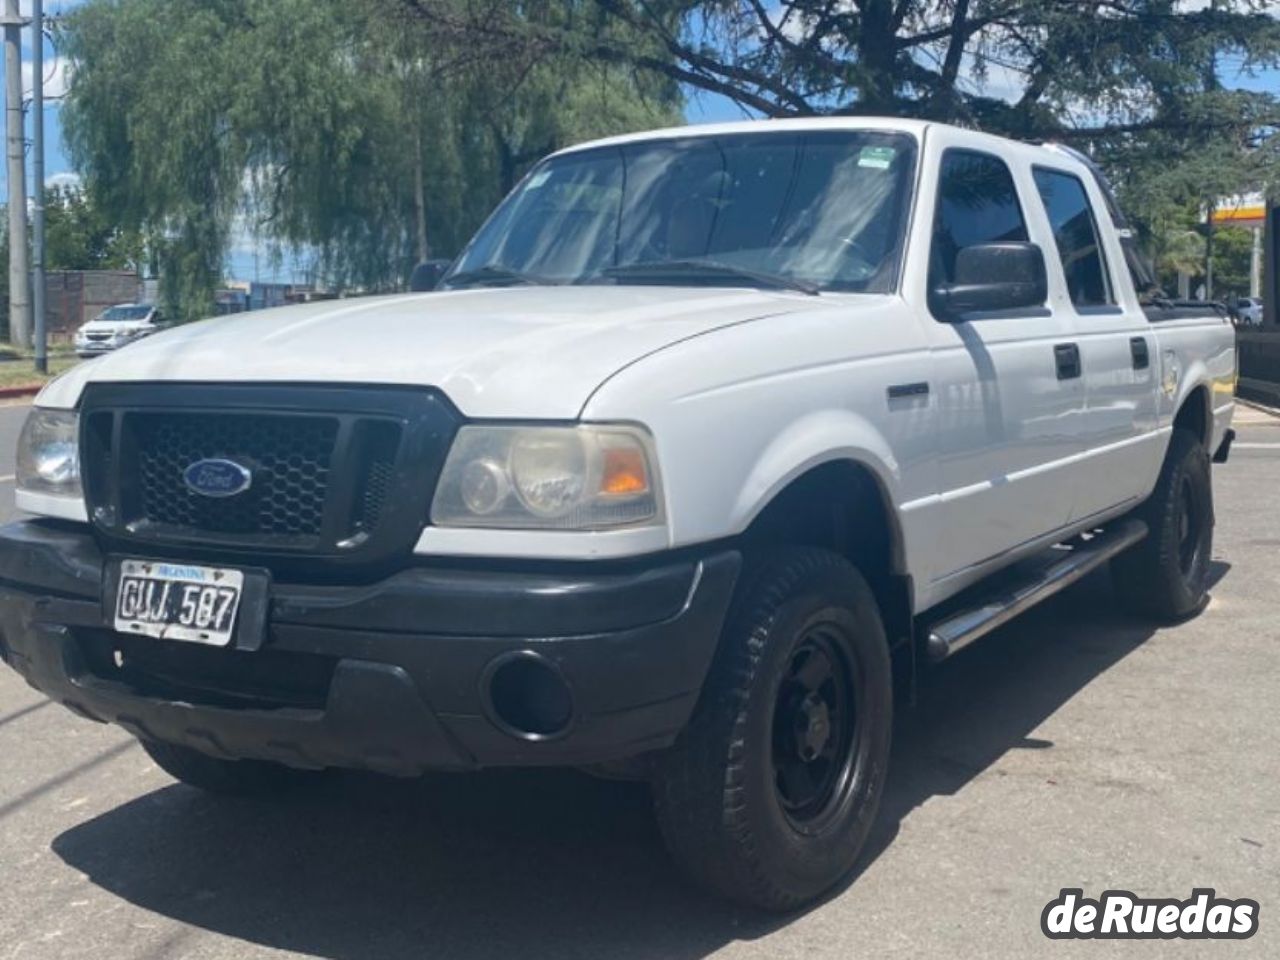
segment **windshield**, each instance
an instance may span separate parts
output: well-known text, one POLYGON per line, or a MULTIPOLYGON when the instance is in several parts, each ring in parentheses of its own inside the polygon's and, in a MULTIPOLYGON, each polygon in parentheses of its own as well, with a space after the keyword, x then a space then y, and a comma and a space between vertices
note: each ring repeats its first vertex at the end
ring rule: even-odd
POLYGON ((914 140, 905 134, 862 131, 825 131, 798 134, 762 133, 643 142, 587 150, 548 159, 534 168, 478 233, 442 285, 527 282, 688 283, 741 286, 770 276, 827 290, 888 293, 896 284, 916 153, 914 140), (664 272, 649 265, 680 264, 684 269, 664 272))
POLYGON ((100 315, 99 320, 111 322, 137 321, 146 319, 152 310, 149 306, 141 305, 131 305, 129 306, 114 306, 109 308, 100 315))

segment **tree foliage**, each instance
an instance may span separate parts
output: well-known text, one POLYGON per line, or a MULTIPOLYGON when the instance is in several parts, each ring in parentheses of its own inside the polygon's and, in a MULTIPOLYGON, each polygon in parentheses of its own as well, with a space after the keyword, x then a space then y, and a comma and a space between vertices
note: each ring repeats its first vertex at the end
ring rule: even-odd
MULTIPOLYGON (((60 43, 74 65, 74 80, 63 110, 69 151, 97 205, 125 228, 144 232, 160 269, 165 300, 177 315, 205 313, 230 246, 251 237, 278 252, 300 248, 313 252, 321 277, 337 286, 388 289, 401 283, 417 260, 429 254, 452 255, 533 158, 579 138, 675 121, 678 114, 678 90, 669 80, 587 60, 567 50, 491 63, 435 34, 394 0, 91 0, 64 19, 60 43)), ((557 16, 563 5, 550 3, 543 12, 510 2, 512 17, 557 16)))
POLYGON ((50 271, 75 270, 115 270, 140 268, 145 249, 139 235, 122 229, 97 206, 82 190, 67 185, 47 190, 45 198, 45 268, 50 271))
POLYGON ((555 52, 567 49, 584 51, 604 63, 636 65, 699 90, 727 96, 749 114, 778 117, 830 114, 882 114, 935 119, 1022 138, 1064 140, 1092 153, 1107 167, 1147 233, 1154 233, 1189 205, 1222 195, 1271 186, 1280 176, 1280 106, 1275 95, 1223 88, 1223 63, 1229 57, 1232 73, 1253 74, 1280 66, 1280 19, 1271 0, 953 0, 582 0, 573 31, 519 17, 495 0, 401 0, 433 33, 475 50, 555 52))

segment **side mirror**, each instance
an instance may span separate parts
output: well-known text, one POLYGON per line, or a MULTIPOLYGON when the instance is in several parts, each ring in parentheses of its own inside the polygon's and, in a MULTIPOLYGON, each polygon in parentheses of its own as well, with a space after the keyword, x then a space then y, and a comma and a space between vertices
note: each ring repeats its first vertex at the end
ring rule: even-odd
POLYGON ((1015 310, 1044 306, 1048 295, 1047 274, 1043 252, 1037 244, 1026 242, 995 242, 961 248, 957 256, 954 282, 936 287, 931 294, 932 307, 939 316, 948 322, 960 322, 967 314, 1015 310))
POLYGON ((450 266, 451 261, 442 259, 434 259, 418 263, 414 268, 411 275, 409 286, 411 292, 426 292, 435 290, 439 283, 450 266))

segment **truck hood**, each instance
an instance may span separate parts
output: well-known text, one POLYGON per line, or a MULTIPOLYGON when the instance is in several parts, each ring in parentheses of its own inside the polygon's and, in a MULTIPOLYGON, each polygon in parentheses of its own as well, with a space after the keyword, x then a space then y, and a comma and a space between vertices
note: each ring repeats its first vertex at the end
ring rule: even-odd
POLYGON ((146 338, 109 355, 81 364, 46 387, 37 402, 46 407, 74 408, 87 382, 270 382, 438 386, 466 416, 574 419, 597 386, 619 369, 666 346, 729 325, 813 308, 824 301, 799 293, 718 288, 575 286, 482 289, 322 302, 228 316, 187 325, 146 338))

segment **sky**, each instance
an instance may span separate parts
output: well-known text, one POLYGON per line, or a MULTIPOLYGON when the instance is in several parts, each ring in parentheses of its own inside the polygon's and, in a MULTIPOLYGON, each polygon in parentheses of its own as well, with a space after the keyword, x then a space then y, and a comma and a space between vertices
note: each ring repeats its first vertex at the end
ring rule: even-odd
MULTIPOLYGON (((45 41, 45 74, 46 182, 50 184, 71 184, 79 182, 65 152, 59 120, 59 102, 69 81, 68 71, 51 44, 45 41)), ((255 249, 251 238, 245 237, 237 241, 228 261, 228 275, 237 279, 292 280, 290 267, 273 268, 269 258, 255 249)), ((752 115, 725 97, 687 90, 686 119, 693 124, 743 119, 752 115)), ((1229 86, 1280 93, 1280 70, 1251 78, 1242 74, 1239 60, 1225 57, 1222 66, 1222 81, 1229 86)), ((28 99, 32 91, 30 30, 23 30, 24 92, 28 99)), ((78 5, 83 0, 44 0, 46 17, 55 16, 78 5)), ((20 7, 23 15, 30 16, 31 0, 21 0, 20 7)), ((1185 0, 1188 7, 1208 6, 1208 0, 1185 0)), ((6 186, 0 181, 0 201, 6 198, 6 186)), ((994 85, 999 84, 999 79, 993 76, 989 80, 994 85)), ((30 171, 28 166, 28 189, 30 185, 30 171)))

